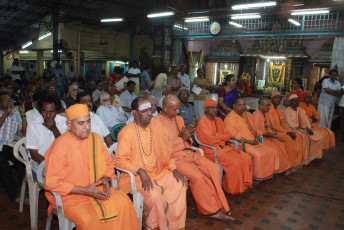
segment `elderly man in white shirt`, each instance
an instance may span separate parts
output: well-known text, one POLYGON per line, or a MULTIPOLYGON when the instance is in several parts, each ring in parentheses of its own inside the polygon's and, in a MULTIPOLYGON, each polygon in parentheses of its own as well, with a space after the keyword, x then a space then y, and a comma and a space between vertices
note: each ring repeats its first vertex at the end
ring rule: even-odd
POLYGON ((131 109, 131 104, 133 100, 137 97, 135 93, 134 92, 135 87, 136 83, 130 80, 129 82, 128 80, 126 87, 127 89, 123 92, 120 95, 120 102, 121 100, 123 110, 127 113, 128 117, 130 115, 131 109))
POLYGON ((335 104, 338 97, 341 96, 341 87, 340 83, 336 80, 338 76, 338 72, 336 69, 332 69, 329 73, 330 78, 323 80, 322 85, 322 90, 319 98, 318 105, 318 110, 317 110, 320 116, 320 120, 318 124, 319 126, 324 127, 331 129, 332 120, 334 112, 335 104))
POLYGON ((86 104, 90 113, 91 123, 91 131, 100 135, 107 147, 110 147, 113 143, 113 141, 108 128, 106 127, 101 119, 98 115, 93 112, 92 113, 93 103, 92 98, 90 94, 86 92, 82 92, 78 94, 76 98, 76 102, 80 104, 86 104))
POLYGON ((57 114, 61 106, 58 99, 52 95, 47 94, 42 97, 39 102, 39 106, 41 109, 41 115, 32 121, 28 126, 26 136, 26 148, 29 149, 31 160, 30 158, 34 178, 36 177, 37 169, 39 164, 44 160, 44 156, 46 152, 50 146, 55 140, 57 138, 68 130, 66 123, 67 119, 64 117, 57 114))
POLYGON ((107 93, 100 95, 100 100, 101 106, 99 106, 96 113, 101 119, 109 130, 111 130, 111 128, 117 124, 122 123, 126 123, 127 119, 127 117, 124 113, 122 107, 113 107, 110 99, 110 95, 107 93))

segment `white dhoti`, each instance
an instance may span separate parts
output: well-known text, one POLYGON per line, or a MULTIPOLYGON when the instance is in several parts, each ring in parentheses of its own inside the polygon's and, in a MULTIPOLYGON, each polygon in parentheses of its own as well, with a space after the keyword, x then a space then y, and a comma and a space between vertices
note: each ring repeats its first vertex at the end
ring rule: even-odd
POLYGON ((332 105, 327 105, 320 103, 318 103, 318 108, 317 110, 320 116, 320 120, 317 126, 326 127, 330 129, 331 129, 331 127, 334 111, 335 105, 331 106, 332 105))

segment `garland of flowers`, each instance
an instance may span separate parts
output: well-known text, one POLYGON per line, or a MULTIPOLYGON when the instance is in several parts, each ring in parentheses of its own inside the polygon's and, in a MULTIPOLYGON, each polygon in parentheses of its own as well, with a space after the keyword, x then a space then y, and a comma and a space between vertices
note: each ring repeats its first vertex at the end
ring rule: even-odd
POLYGON ((222 79, 226 79, 224 78, 232 72, 229 70, 220 70, 220 76, 222 79), (227 73, 225 75, 222 73, 227 73))
POLYGON ((278 64, 270 63, 269 72, 269 77, 270 81, 274 84, 276 84, 281 80, 283 80, 284 76, 285 69, 285 65, 284 63, 280 64, 278 64), (277 67, 274 68, 281 68, 280 73, 277 79, 274 82, 274 79, 272 75, 272 70, 275 64, 277 67))
POLYGON ((199 64, 202 63, 203 55, 203 51, 201 51, 201 55, 199 63, 198 62, 197 66, 195 65, 192 53, 192 51, 188 51, 190 52, 191 63, 192 62, 191 66, 194 68, 198 68, 199 64))

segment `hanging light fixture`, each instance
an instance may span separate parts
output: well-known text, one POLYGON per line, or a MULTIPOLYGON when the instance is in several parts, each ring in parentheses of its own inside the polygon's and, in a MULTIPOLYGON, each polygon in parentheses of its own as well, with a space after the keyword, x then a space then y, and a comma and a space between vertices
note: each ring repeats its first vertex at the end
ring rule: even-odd
POLYGON ((242 10, 255 8, 268 7, 272 6, 276 6, 278 4, 274 1, 269 1, 271 2, 267 2, 253 3, 247 4, 233 5, 232 8, 234 10, 242 10))

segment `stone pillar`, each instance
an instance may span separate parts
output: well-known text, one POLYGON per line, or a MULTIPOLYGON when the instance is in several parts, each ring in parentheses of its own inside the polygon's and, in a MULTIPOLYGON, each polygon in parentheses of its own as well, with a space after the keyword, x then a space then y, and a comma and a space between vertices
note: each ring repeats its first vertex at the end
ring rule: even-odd
POLYGON ((37 65, 36 69, 37 73, 38 76, 42 76, 43 74, 44 69, 43 62, 43 55, 44 51, 42 50, 38 50, 37 53, 37 65))

